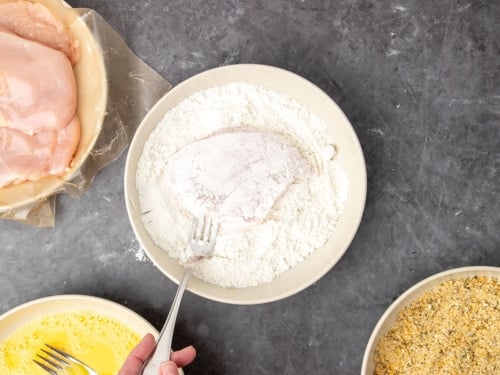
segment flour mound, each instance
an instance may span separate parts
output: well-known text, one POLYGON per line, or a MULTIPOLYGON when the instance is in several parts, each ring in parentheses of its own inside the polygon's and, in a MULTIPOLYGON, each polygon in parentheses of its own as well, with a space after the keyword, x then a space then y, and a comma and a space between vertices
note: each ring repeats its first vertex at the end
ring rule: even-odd
POLYGON ((279 135, 296 148, 317 173, 307 178, 297 180, 289 186, 273 205, 263 221, 242 231, 230 231, 219 235, 214 252, 210 257, 201 260, 194 265, 194 277, 219 286, 239 288, 258 285, 273 280, 276 276, 297 265, 315 250, 323 246, 333 234, 339 214, 348 192, 348 180, 346 174, 335 159, 334 148, 328 141, 326 123, 310 112, 293 98, 270 90, 245 83, 238 82, 194 93, 168 112, 147 140, 138 164, 136 179, 144 227, 155 243, 183 265, 188 261, 185 250, 192 217, 186 210, 179 209, 179 203, 173 193, 166 193, 164 177, 169 159, 183 147, 222 131, 249 131, 272 132, 279 135))

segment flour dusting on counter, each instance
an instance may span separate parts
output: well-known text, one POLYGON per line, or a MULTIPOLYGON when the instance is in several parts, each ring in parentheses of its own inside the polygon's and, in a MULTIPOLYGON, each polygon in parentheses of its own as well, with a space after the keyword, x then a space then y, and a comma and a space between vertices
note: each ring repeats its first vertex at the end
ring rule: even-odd
POLYGON ((132 253, 137 261, 142 262, 147 262, 149 259, 146 255, 145 251, 141 248, 137 240, 135 238, 131 240, 131 245, 127 248, 127 252, 132 253))
POLYGON ((224 231, 220 234, 213 255, 195 264, 194 276, 207 282, 224 287, 242 287, 253 286, 268 282, 286 270, 297 265, 311 253, 325 244, 332 235, 348 190, 347 176, 335 158, 334 140, 328 141, 326 123, 313 114, 305 107, 290 97, 270 90, 245 83, 238 82, 198 92, 187 98, 169 111, 147 140, 138 163, 136 181, 144 226, 155 243, 182 264, 187 261, 185 247, 192 218, 181 209, 167 187, 163 177, 167 162, 172 155, 185 146, 225 130, 272 132, 278 134, 299 150, 302 156, 314 167, 316 172, 313 176, 295 181, 276 202, 263 222, 250 226, 242 231, 224 231))

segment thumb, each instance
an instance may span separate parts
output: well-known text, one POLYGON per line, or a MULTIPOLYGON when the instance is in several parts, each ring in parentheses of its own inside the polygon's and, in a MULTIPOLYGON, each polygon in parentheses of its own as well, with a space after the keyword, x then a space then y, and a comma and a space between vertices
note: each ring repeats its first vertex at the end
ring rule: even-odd
POLYGON ((179 375, 178 369, 176 364, 172 361, 168 361, 161 364, 159 372, 160 375, 179 375))

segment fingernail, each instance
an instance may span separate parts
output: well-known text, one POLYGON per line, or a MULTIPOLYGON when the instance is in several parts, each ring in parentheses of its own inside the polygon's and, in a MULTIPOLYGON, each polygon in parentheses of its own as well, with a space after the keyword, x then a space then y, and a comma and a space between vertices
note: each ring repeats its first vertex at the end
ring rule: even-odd
POLYGON ((163 363, 160 368, 160 374, 163 375, 179 375, 179 373, 177 367, 175 363, 171 361, 170 361, 163 363))

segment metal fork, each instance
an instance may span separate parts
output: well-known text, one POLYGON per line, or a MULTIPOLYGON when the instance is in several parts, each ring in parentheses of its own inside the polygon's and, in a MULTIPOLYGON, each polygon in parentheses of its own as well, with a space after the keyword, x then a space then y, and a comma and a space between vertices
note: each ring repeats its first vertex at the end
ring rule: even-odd
MULTIPOLYGON (((193 271, 192 267, 187 267, 178 288, 166 320, 157 340, 155 349, 151 357, 146 361, 142 371, 142 375, 157 375, 160 364, 170 359, 172 339, 176 320, 179 308, 183 294, 193 271)), ((202 221, 197 218, 193 220, 191 231, 188 240, 188 246, 191 250, 196 260, 200 259, 211 254, 214 248, 219 228, 219 225, 214 223, 211 218, 203 217, 202 221)))
POLYGON ((56 348, 48 344, 44 344, 46 348, 41 348, 40 351, 46 355, 37 354, 38 359, 32 359, 35 363, 50 374, 52 375, 56 375, 64 373, 68 373, 65 371, 72 367, 78 366, 81 368, 86 370, 88 375, 97 375, 99 374, 90 367, 81 361, 59 349, 56 348))

